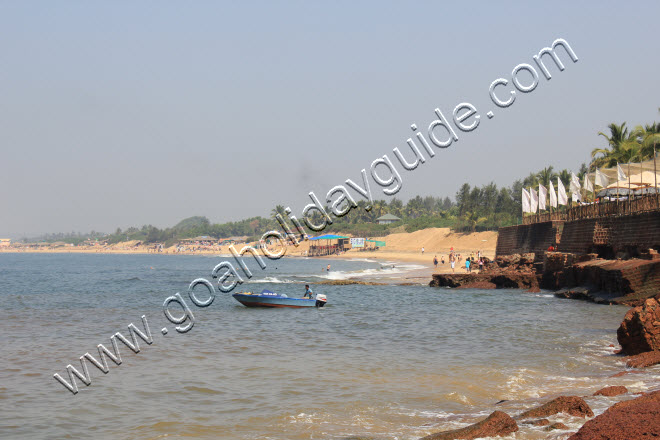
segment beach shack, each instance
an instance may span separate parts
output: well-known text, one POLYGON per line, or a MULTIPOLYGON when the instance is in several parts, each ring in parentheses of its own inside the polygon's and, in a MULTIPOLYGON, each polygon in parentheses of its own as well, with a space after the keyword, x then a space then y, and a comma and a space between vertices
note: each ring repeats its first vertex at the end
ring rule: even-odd
POLYGON ((380 224, 389 224, 401 221, 401 218, 398 217, 388 213, 376 219, 377 223, 380 224))
POLYGON ((320 256, 335 255, 350 249, 350 238, 348 237, 330 234, 327 234, 310 238, 311 243, 309 248, 308 255, 309 257, 320 256))

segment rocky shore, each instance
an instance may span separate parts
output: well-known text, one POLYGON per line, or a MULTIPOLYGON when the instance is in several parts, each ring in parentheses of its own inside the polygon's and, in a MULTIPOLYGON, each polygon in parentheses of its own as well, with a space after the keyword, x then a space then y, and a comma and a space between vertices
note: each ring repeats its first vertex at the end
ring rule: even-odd
MULTIPOLYGON (((515 288, 535 291, 542 288, 555 291, 557 297, 586 300, 604 304, 622 304, 631 306, 617 331, 617 339, 621 347, 617 354, 626 357, 627 370, 614 376, 632 373, 640 369, 660 364, 660 255, 651 249, 639 258, 623 260, 602 260, 595 254, 577 255, 568 253, 548 252, 538 255, 533 253, 502 256, 487 262, 483 273, 434 274, 429 286, 438 287, 493 289, 500 288, 515 288)), ((544 430, 569 429, 562 423, 548 418, 559 413, 590 419, 576 432, 569 435, 568 440, 624 439, 660 438, 660 390, 638 395, 631 395, 631 399, 618 402, 597 417, 581 396, 561 396, 541 406, 513 416, 496 410, 486 418, 465 428, 439 432, 426 436, 421 440, 447 440, 507 436, 517 431, 520 425, 544 426, 544 430)), ((624 396, 630 393, 624 386, 608 386, 595 392, 593 396, 624 396)))
MULTIPOLYGON (((598 440, 615 439, 628 440, 660 437, 660 390, 642 394, 629 400, 618 402, 601 414, 595 417, 593 412, 585 400, 578 396, 560 396, 538 407, 531 409, 513 417, 501 411, 495 411, 485 419, 464 428, 436 433, 424 437, 419 440, 457 440, 498 437, 507 436, 519 430, 519 424, 541 427, 549 433, 556 430, 564 430, 568 428, 563 422, 549 420, 559 414, 585 419, 591 418, 576 432, 569 436, 567 440, 598 440)), ((594 395, 614 395, 627 393, 624 387, 609 387, 598 391, 594 395)))
POLYGON ((660 299, 660 253, 651 249, 638 258, 625 260, 611 260, 601 259, 595 254, 578 255, 569 253, 553 252, 517 254, 496 257, 493 261, 487 260, 483 271, 479 273, 469 273, 433 274, 429 286, 434 287, 473 288, 514 288, 532 290, 542 289, 553 290, 558 297, 587 300, 607 304, 623 304, 633 306, 641 305, 648 298, 660 299))

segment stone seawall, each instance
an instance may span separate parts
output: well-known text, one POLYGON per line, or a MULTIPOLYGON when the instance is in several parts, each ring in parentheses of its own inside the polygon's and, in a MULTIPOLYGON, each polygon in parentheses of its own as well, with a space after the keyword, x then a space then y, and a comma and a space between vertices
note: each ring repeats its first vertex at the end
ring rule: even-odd
POLYGON ((634 257, 650 248, 660 250, 660 211, 654 211, 623 216, 616 216, 568 221, 551 221, 526 225, 511 226, 499 229, 498 240, 496 248, 496 256, 519 254, 533 252, 541 255, 552 244, 558 244, 558 251, 577 254, 597 253, 602 258, 614 259, 618 254, 627 257, 634 257))
POLYGON ((541 255, 549 246, 558 242, 561 236, 563 221, 551 221, 526 225, 522 225, 499 228, 496 252, 496 256, 518 254, 533 253, 541 255))

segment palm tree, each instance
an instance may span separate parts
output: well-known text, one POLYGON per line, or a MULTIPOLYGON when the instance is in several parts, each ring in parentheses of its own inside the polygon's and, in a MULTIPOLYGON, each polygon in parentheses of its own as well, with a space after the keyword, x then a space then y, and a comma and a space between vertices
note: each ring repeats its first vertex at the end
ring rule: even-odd
POLYGON ((660 123, 653 122, 653 123, 645 125, 644 127, 640 126, 635 127, 634 131, 641 145, 641 153, 644 159, 651 158, 653 157, 655 146, 660 143, 660 123))
POLYGON ((558 175, 559 178, 562 182, 565 187, 568 187, 570 183, 571 176, 570 175, 570 171, 566 169, 563 169, 558 175))
POLYGON ((285 209, 283 205, 276 205, 276 207, 275 208, 271 210, 271 216, 273 219, 279 214, 284 217, 285 215, 286 217, 285 210, 285 209))
POLYGON ((523 180, 523 186, 528 187, 536 187, 539 181, 538 172, 537 174, 531 173, 523 180))
POLYGON ((625 122, 620 125, 611 122, 608 127, 610 131, 610 136, 600 131, 598 134, 606 138, 607 142, 609 148, 594 148, 591 153, 592 160, 590 164, 590 169, 595 170, 593 169, 604 167, 602 166, 611 167, 616 166, 617 163, 622 162, 621 157, 622 153, 621 149, 624 143, 634 139, 634 135, 627 130, 625 122), (595 156, 602 155, 599 157, 595 156))
POLYGON ((557 176, 557 175, 556 171, 555 173, 552 166, 548 166, 536 174, 538 181, 546 187, 550 186, 549 185, 549 182, 557 176))

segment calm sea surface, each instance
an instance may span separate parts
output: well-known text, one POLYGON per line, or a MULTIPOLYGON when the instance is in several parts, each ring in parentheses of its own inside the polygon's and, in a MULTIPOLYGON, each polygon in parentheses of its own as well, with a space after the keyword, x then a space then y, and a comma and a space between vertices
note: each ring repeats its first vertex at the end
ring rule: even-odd
MULTIPOLYGON (((247 309, 227 294, 219 293, 211 307, 197 308, 189 302, 196 321, 189 333, 179 334, 165 318, 161 307, 166 297, 182 291, 196 278, 207 277, 221 257, 145 255, 0 254, 0 294, 4 319, 0 320, 0 438, 51 439, 79 438, 120 439, 200 438, 207 439, 344 439, 355 436, 377 439, 415 439, 432 432, 464 426, 500 408, 511 415, 561 394, 589 395, 605 385, 626 385, 633 392, 660 387, 660 368, 608 380, 611 375, 624 369, 624 359, 613 355, 617 328, 627 308, 556 299, 547 293, 535 294, 512 290, 457 290, 412 286, 316 285, 321 279, 406 277, 420 268, 410 264, 384 269, 377 262, 285 259, 270 263, 265 272, 249 261, 256 281, 238 288, 259 291, 264 288, 301 297, 307 280, 316 293, 326 293, 329 305, 322 309, 247 309), (119 367, 109 361, 110 371, 106 376, 90 363, 91 386, 78 382, 81 391, 75 396, 52 377, 55 372, 65 377, 68 363, 81 370, 79 358, 87 351, 97 358, 99 342, 111 349, 110 336, 118 331, 127 336, 130 322, 142 329, 141 315, 146 315, 154 341, 150 346, 140 340, 139 355, 119 343, 123 363, 119 367), (320 270, 331 263, 331 273, 320 270)), ((549 438, 549 433, 523 426, 515 439, 549 438)), ((597 414, 620 398, 588 398, 597 414)), ((569 417, 560 420, 576 430, 580 422, 569 417)), ((550 438, 566 438, 569 431, 559 431, 550 438)))

